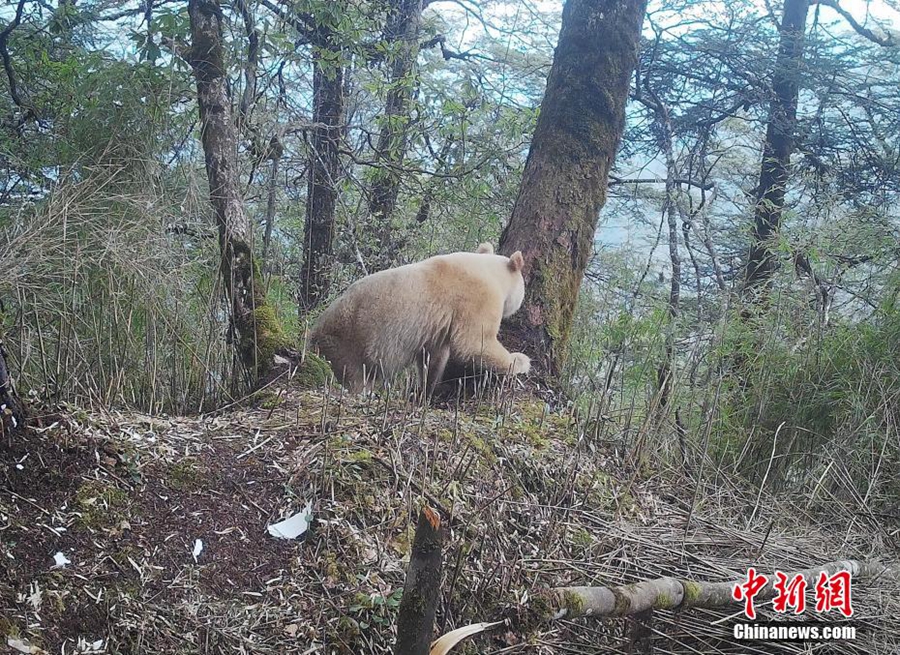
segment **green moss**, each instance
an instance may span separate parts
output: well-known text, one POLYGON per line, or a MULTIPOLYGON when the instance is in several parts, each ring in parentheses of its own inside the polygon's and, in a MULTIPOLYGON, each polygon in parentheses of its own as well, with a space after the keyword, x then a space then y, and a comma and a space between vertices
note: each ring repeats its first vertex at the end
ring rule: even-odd
POLYGON ((565 591, 562 596, 563 609, 566 609, 568 616, 580 616, 584 614, 585 608, 584 600, 582 596, 572 591, 565 591))
POLYGON ((524 402, 515 406, 515 413, 506 419, 499 432, 501 437, 522 441, 531 445, 538 450, 546 450, 552 443, 554 439, 567 443, 574 443, 578 436, 571 429, 570 420, 567 415, 549 412, 545 403, 539 402, 524 402))
MULTIPOLYGON (((347 646, 355 644, 356 639, 361 635, 360 624, 354 619, 346 615, 340 617, 336 624, 336 639, 335 643, 341 644, 346 642, 350 642, 347 646)), ((340 652, 352 652, 352 650, 346 650, 340 652)))
POLYGON ((50 596, 47 599, 50 613, 58 617, 62 615, 66 610, 65 599, 65 595, 61 594, 55 594, 50 596))
POLYGON ((169 469, 167 479, 167 484, 171 487, 178 490, 189 492, 204 488, 208 474, 208 470, 204 467, 194 458, 189 457, 180 461, 169 469))
POLYGON ((684 590, 684 598, 682 602, 685 605, 689 606, 694 604, 699 599, 702 590, 702 586, 695 582, 682 580, 681 583, 684 590))
POLYGON ((231 241, 232 255, 229 262, 225 257, 226 266, 223 270, 227 283, 231 280, 230 294, 234 297, 242 299, 236 305, 244 305, 234 315, 236 331, 239 337, 238 347, 241 359, 245 367, 252 372, 255 379, 267 372, 272 365, 275 353, 286 345, 286 339, 275 309, 267 300, 265 283, 257 261, 254 257, 247 243, 236 239, 231 241), (233 266, 234 270, 229 270, 228 266, 233 266))
POLYGON ((128 496, 126 492, 113 486, 109 486, 98 480, 90 480, 81 485, 76 492, 75 497, 76 503, 79 507, 81 515, 79 523, 90 529, 98 529, 107 528, 120 522, 122 513, 126 512, 128 505, 128 496))
POLYGON ((286 340, 275 311, 271 305, 263 303, 254 308, 246 330, 241 331, 240 346, 240 352, 245 364, 250 368, 255 367, 258 375, 269 369, 277 351, 286 345, 286 340))
POLYGON ((670 595, 663 593, 657 594, 654 604, 654 609, 670 609, 676 606, 677 603, 675 601, 670 595))
POLYGON ((0 615, 0 635, 3 635, 11 637, 20 637, 20 632, 18 626, 5 616, 0 615))
POLYGON ((539 589, 530 595, 526 609, 517 616, 513 629, 527 639, 529 638, 529 633, 546 628, 547 624, 558 611, 560 600, 555 592, 547 589, 539 589))
POLYGON ((551 339, 552 351, 551 355, 558 370, 563 368, 579 287, 577 277, 572 269, 572 262, 570 248, 562 246, 552 246, 545 251, 545 256, 540 263, 532 284, 531 298, 538 298, 542 309, 543 326, 546 333, 551 339))
MULTIPOLYGON (((465 450, 468 445, 468 449, 477 453, 480 457, 472 460, 472 466, 488 465, 493 464, 496 460, 496 456, 489 442, 482 437, 473 426, 468 428, 461 428, 458 433, 461 443, 461 448, 465 450)), ((493 431, 490 431, 491 438, 495 438, 493 431)))
POLYGON ((353 451, 347 454, 345 461, 353 463, 370 465, 373 461, 373 455, 369 450, 363 449, 358 449, 360 450, 353 451))
POLYGON ((583 548, 589 548, 593 543, 593 538, 589 531, 582 527, 578 527, 573 533, 571 539, 572 543, 583 548))
POLYGON ((292 380, 294 384, 303 389, 313 389, 325 386, 333 376, 329 365, 326 360, 314 353, 308 351, 302 364, 292 380))
POLYGON ((263 409, 273 409, 281 405, 283 401, 282 395, 278 393, 268 392, 261 393, 258 393, 256 397, 258 400, 259 407, 263 409))
POLYGON ((412 544, 414 537, 414 528, 413 524, 409 524, 406 529, 399 533, 397 537, 391 542, 394 549, 399 555, 404 557, 410 553, 412 544))

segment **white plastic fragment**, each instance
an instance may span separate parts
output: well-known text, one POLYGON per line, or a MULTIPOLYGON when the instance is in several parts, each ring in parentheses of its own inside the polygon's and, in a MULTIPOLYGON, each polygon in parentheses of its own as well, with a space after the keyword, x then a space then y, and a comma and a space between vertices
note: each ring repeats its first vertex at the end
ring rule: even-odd
POLYGON ((198 560, 198 556, 202 553, 204 547, 201 539, 196 539, 193 548, 192 553, 195 564, 198 560))
POLYGON ((268 526, 268 533, 274 537, 285 539, 294 539, 305 533, 308 529, 312 519, 312 503, 308 502, 303 510, 282 521, 268 526))
POLYGON ((54 556, 55 563, 53 568, 61 568, 72 563, 62 552, 57 552, 54 556))

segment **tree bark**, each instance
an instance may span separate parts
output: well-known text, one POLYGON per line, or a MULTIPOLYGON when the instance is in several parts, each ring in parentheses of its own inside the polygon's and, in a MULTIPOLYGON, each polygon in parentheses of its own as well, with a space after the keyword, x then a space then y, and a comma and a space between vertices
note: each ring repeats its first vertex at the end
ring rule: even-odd
MULTIPOLYGON (((344 110, 343 69, 338 48, 331 47, 328 54, 336 54, 336 62, 331 57, 323 58, 321 51, 315 53, 313 63, 313 121, 316 126, 313 131, 309 166, 306 219, 304 227, 303 261, 300 273, 300 295, 301 309, 308 311, 314 308, 327 297, 330 281, 330 270, 333 259, 333 245, 337 196, 337 183, 340 172, 339 151, 344 110)), ((327 33, 321 36, 322 43, 331 43, 331 36, 327 33)))
POLYGON ((190 58, 197 86, 202 142, 212 205, 218 230, 223 281, 230 307, 232 324, 237 337, 237 353, 253 382, 270 366, 275 352, 283 343, 282 333, 273 309, 267 302, 262 278, 253 254, 250 223, 245 213, 238 182, 237 140, 223 58, 222 35, 222 15, 218 0, 190 0, 188 6, 192 39, 190 58))
POLYGON ((406 581, 397 619, 397 639, 393 655, 428 655, 432 637, 435 614, 440 594, 442 563, 442 541, 441 522, 437 513, 429 507, 424 507, 420 513, 414 539, 406 581))
POLYGON ((507 337, 519 348, 525 350, 544 373, 557 374, 563 365, 578 292, 593 245, 599 211, 606 200, 607 180, 624 127, 624 112, 632 75, 637 63, 640 34, 647 0, 566 0, 560 35, 518 196, 509 223, 501 237, 499 250, 507 255, 520 249, 525 257, 526 295, 523 307, 506 328, 507 337))
POLYGON ((416 89, 415 66, 419 51, 419 38, 423 0, 392 0, 384 33, 386 41, 396 44, 397 50, 392 58, 389 82, 381 128, 374 154, 376 167, 369 195, 368 211, 370 224, 374 227, 378 251, 372 253, 370 269, 377 270, 391 266, 401 245, 395 242, 391 221, 396 207, 401 178, 399 169, 402 165, 407 151, 411 103, 416 89))
POLYGON ((264 236, 262 256, 262 261, 267 270, 271 270, 271 264, 268 259, 275 219, 275 210, 277 191, 277 186, 280 157, 272 157, 270 164, 270 172, 267 187, 267 200, 266 211, 264 219, 264 236))
POLYGON ((767 288, 776 269, 776 260, 771 241, 779 232, 785 204, 785 191, 789 176, 790 158, 794 148, 794 135, 796 126, 800 71, 802 65, 806 23, 810 0, 785 0, 781 26, 779 50, 773 73, 772 96, 756 198, 752 239, 746 266, 743 293, 746 299, 756 290, 767 288))

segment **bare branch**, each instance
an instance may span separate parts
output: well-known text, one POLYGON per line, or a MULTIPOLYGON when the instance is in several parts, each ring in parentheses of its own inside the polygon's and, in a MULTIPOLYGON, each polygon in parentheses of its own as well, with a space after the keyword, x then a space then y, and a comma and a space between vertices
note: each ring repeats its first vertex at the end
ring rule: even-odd
POLYGON ((815 3, 832 9, 842 16, 858 34, 879 45, 886 47, 892 47, 898 44, 891 34, 879 35, 869 29, 855 20, 853 16, 839 5, 839 0, 815 0, 815 3))
POLYGON ((248 42, 247 57, 244 67, 245 84, 239 105, 239 116, 242 122, 247 123, 252 103, 256 95, 258 58, 259 58, 259 32, 255 24, 253 16, 245 0, 235 0, 235 5, 242 17, 248 42))
MULTIPOLYGON (((622 178, 614 175, 610 175, 608 185, 610 187, 628 184, 661 184, 665 183, 665 179, 657 178, 622 178)), ((676 184, 680 184, 688 186, 692 186, 707 191, 712 190, 715 186, 713 182, 705 182, 682 178, 676 178, 672 181, 676 184)))
POLYGON ((25 111, 25 116, 24 120, 34 115, 33 109, 22 97, 19 92, 8 48, 8 39, 12 32, 21 22, 23 12, 26 0, 19 0, 16 9, 15 15, 13 19, 0 33, 0 57, 2 57, 3 66, 8 80, 10 95, 14 103, 20 108, 25 111))
POLYGON ((310 43, 317 43, 319 40, 319 31, 316 26, 315 20, 311 15, 298 12, 293 12, 289 13, 289 8, 280 6, 272 0, 260 0, 262 5, 266 7, 280 19, 291 26, 305 39, 310 43))
POLYGON ((160 39, 160 45, 168 48, 171 52, 190 65, 192 65, 192 51, 191 47, 167 36, 162 35, 160 39))

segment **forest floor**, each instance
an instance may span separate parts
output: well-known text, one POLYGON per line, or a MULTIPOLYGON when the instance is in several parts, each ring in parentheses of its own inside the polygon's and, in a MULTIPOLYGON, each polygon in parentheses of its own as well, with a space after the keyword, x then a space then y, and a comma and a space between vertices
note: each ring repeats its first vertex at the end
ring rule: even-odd
MULTIPOLYGON (((444 554, 445 576, 437 629, 442 633, 465 624, 511 617, 539 586, 621 584, 670 574, 695 580, 728 580, 742 578, 750 564, 763 571, 799 569, 837 559, 890 556, 881 530, 848 513, 824 525, 785 500, 777 501, 708 470, 699 486, 683 467, 657 471, 617 436, 615 417, 583 422, 570 410, 553 411, 525 391, 507 391, 498 398, 424 407, 399 399, 340 397, 337 392, 286 387, 259 394, 251 402, 202 417, 169 417, 71 408, 43 417, 39 426, 0 448, 0 651, 68 653, 388 653, 416 515, 423 501, 439 509, 449 527, 444 554), (269 535, 267 526, 303 509, 311 501, 315 519, 304 537, 289 541, 269 535), (752 527, 745 527, 754 506, 758 508, 752 527)), ((560 653, 625 652, 628 619, 562 621, 521 634, 514 624, 473 639, 460 653, 560 653)), ((807 644, 734 642, 730 627, 741 607, 718 611, 656 612, 653 641, 658 653, 812 652, 807 644)), ((900 592, 895 581, 877 580, 852 587, 857 641, 817 646, 815 652, 900 653, 900 592)), ((766 605, 762 618, 774 616, 766 605)))

